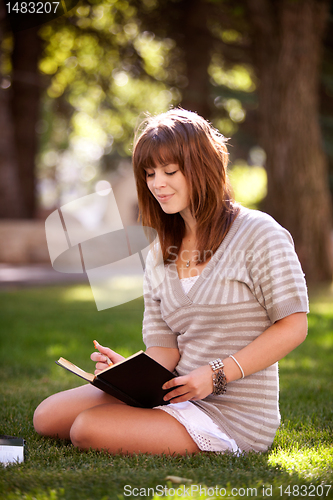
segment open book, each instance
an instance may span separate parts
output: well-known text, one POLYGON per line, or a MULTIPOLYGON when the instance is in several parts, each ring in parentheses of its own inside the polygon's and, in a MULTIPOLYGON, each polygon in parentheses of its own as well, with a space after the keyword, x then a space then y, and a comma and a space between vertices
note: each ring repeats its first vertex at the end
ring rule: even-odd
POLYGON ((163 397, 168 391, 162 389, 163 384, 169 380, 175 377, 175 375, 149 356, 144 351, 140 351, 135 354, 115 364, 100 372, 96 375, 86 372, 64 358, 60 358, 56 363, 71 372, 77 375, 93 385, 131 406, 146 408, 152 408, 156 406, 168 404, 168 402, 163 401, 163 397))

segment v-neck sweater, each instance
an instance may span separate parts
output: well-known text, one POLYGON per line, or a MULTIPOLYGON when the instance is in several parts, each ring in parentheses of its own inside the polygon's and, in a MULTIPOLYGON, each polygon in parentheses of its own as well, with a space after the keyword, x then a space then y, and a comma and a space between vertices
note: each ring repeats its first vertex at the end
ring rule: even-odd
MULTIPOLYGON (((175 261, 164 265, 158 257, 158 252, 150 252, 147 258, 144 282, 144 294, 145 308, 143 322, 143 339, 146 347, 157 346, 179 349, 180 359, 175 369, 175 374, 184 375, 218 357, 223 359, 238 352, 255 339, 276 321, 296 312, 308 312, 308 298, 305 280, 290 233, 267 214, 241 207, 239 213, 221 244, 187 294, 182 289, 175 261)), ((236 441, 239 448, 244 451, 266 451, 272 443, 280 421, 278 398, 279 393, 278 364, 276 363, 266 369, 228 384, 226 394, 218 396, 212 394, 201 400, 194 402, 201 410, 207 413, 223 432, 236 441)))

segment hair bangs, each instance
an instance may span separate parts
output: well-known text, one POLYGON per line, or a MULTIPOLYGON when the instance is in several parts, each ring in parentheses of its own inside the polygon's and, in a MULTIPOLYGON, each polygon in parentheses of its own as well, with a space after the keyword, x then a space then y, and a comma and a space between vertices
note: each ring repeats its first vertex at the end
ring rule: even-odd
POLYGON ((134 153, 136 166, 140 171, 150 168, 154 168, 158 165, 177 164, 183 170, 184 161, 183 158, 183 148, 176 136, 169 129, 165 129, 161 127, 156 127, 148 132, 146 136, 140 138, 136 145, 134 153))

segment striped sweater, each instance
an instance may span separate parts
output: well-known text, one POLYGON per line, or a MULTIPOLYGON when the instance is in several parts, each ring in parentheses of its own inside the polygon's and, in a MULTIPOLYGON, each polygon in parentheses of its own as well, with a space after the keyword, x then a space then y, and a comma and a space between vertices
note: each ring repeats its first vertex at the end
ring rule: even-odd
MULTIPOLYGON (((177 375, 184 375, 218 357, 222 359, 234 354, 251 342, 276 321, 296 312, 308 312, 307 290, 302 270, 290 234, 267 214, 241 207, 240 211, 223 241, 187 295, 183 292, 175 262, 164 265, 150 252, 147 261, 144 284, 145 311, 143 321, 143 339, 146 347, 156 346, 178 348, 180 353, 180 359, 176 369, 177 375)), ((279 388, 277 363, 261 371, 228 384, 227 393, 219 396, 211 395, 194 403, 210 416, 223 432, 235 440, 242 451, 265 451, 271 445, 280 422, 278 398, 279 388)))

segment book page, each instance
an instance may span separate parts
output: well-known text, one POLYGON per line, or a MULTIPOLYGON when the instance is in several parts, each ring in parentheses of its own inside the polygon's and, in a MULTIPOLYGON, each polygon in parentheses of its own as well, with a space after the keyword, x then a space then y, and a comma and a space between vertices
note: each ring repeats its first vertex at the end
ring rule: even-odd
POLYGON ((61 357, 58 361, 57 363, 66 369, 74 373, 84 379, 90 382, 93 382, 96 376, 90 373, 86 372, 67 360, 61 357))

